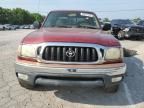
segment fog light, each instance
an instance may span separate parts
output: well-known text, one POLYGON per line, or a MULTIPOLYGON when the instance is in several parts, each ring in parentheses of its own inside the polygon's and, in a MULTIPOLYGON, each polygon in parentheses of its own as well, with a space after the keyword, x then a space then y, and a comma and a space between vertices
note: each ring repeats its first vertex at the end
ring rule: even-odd
POLYGON ((112 82, 117 82, 121 80, 123 78, 121 77, 114 77, 116 78, 112 78, 112 82))
POLYGON ((124 36, 128 38, 130 36, 128 34, 124 34, 126 35, 124 36))
POLYGON ((28 80, 28 75, 23 74, 19 73, 18 74, 18 78, 22 79, 23 80, 28 80))

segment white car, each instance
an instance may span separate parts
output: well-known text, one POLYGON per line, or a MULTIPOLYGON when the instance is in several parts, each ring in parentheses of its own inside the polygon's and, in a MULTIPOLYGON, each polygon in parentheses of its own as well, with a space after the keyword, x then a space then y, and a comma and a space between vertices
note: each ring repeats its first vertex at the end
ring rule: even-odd
POLYGON ((32 25, 30 25, 30 29, 34 29, 34 26, 32 25))
POLYGON ((3 26, 5 30, 16 30, 16 27, 14 25, 8 24, 4 24, 3 26))
POLYGON ((4 26, 0 24, 0 30, 4 30, 6 28, 4 26))

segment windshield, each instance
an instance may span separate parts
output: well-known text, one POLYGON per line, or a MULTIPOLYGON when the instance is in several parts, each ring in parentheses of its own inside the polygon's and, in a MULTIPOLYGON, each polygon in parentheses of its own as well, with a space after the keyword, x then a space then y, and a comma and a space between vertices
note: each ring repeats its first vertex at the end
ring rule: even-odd
POLYGON ((86 28, 95 29, 100 28, 100 26, 97 19, 94 14, 90 13, 82 12, 63 12, 57 11, 59 12, 51 12, 48 16, 46 20, 43 25, 43 27, 54 27, 69 28, 86 28))
POLYGON ((144 26, 144 21, 141 21, 137 24, 140 25, 144 26))
POLYGON ((129 20, 112 20, 111 24, 114 25, 123 25, 130 24, 134 24, 129 20))

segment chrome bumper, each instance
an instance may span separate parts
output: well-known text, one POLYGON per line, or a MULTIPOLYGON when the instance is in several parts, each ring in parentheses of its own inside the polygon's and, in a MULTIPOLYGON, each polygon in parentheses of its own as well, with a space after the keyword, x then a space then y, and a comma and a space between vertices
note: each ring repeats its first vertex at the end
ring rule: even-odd
POLYGON ((15 66, 15 70, 17 75, 17 77, 19 73, 22 74, 26 75, 29 77, 26 79, 22 79, 18 77, 18 78, 19 79, 24 81, 32 85, 38 84, 55 85, 93 85, 104 85, 105 82, 108 85, 112 83, 111 79, 114 77, 121 77, 125 74, 126 70, 126 64, 124 63, 117 63, 119 64, 114 66, 111 64, 97 66, 94 68, 78 68, 77 66, 73 65, 74 66, 70 68, 69 66, 65 65, 65 67, 50 67, 44 64, 34 64, 26 63, 16 62, 15 66), (90 79, 91 78, 100 78, 104 80, 93 80, 91 81, 86 79, 90 79), (78 79, 85 78, 85 80, 69 80, 69 78, 76 78, 78 79))
POLYGON ((111 63, 111 67, 104 67, 88 68, 77 68, 76 66, 76 69, 73 65, 73 67, 67 67, 67 65, 64 66, 66 67, 56 67, 58 68, 54 67, 48 67, 45 65, 40 64, 36 65, 31 64, 27 63, 18 63, 18 61, 15 65, 15 68, 16 72, 27 73, 41 73, 45 72, 43 73, 55 74, 59 74, 74 75, 95 75, 100 74, 104 75, 113 76, 123 74, 125 74, 126 70, 126 64, 124 63, 122 63, 114 67, 111 63))

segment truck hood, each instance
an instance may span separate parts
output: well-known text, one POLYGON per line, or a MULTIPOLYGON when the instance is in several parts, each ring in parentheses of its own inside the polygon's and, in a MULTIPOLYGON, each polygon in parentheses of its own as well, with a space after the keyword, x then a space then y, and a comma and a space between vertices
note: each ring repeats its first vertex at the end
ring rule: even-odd
POLYGON ((120 44, 117 39, 116 39, 111 35, 109 35, 100 30, 92 29, 87 29, 71 28, 42 28, 29 34, 23 39, 22 44, 37 44, 47 42, 61 42, 78 43, 82 43, 97 44, 105 46, 120 46, 120 44))

